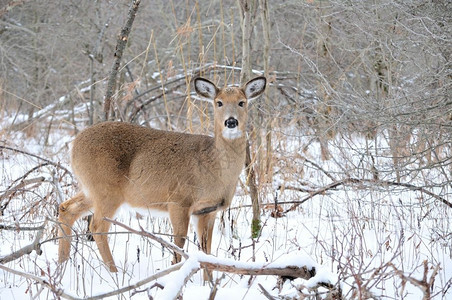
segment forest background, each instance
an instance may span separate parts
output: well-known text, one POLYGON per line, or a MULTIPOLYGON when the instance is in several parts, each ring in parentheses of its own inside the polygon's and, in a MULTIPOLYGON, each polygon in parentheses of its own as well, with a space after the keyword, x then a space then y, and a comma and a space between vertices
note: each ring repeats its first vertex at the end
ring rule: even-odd
MULTIPOLYGON (((266 93, 251 109, 249 167, 239 187, 245 196, 242 206, 254 204, 252 236, 256 240, 265 222, 260 216, 265 209, 271 211, 272 217, 283 217, 317 196, 327 197, 339 188, 365 193, 370 216, 350 208, 357 219, 349 225, 353 228, 363 228, 378 206, 391 201, 391 208, 405 211, 420 223, 431 216, 428 239, 439 244, 450 259, 452 249, 451 216, 452 170, 452 75, 451 69, 452 5, 450 1, 338 1, 254 0, 142 1, 128 36, 112 95, 111 109, 107 110, 107 118, 164 129, 206 134, 212 133, 210 104, 195 98, 190 81, 195 76, 205 76, 220 86, 245 82, 256 75, 266 75, 269 82, 266 93), (409 194, 409 204, 403 203, 397 195, 409 194)), ((56 146, 55 136, 65 135, 64 141, 70 141, 81 129, 105 119, 104 99, 109 87, 107 83, 117 52, 118 36, 127 19, 131 1, 0 1, 0 93, 2 180, 0 192, 2 223, 26 224, 38 212, 22 211, 12 204, 18 199, 27 203, 46 201, 46 213, 55 219, 57 203, 73 194, 77 184, 58 166, 67 164, 67 144, 56 146), (8 171, 8 161, 21 152, 34 153, 54 164, 53 178, 38 182, 31 168, 17 173, 8 171), (38 197, 32 193, 47 183, 52 187, 47 195, 38 197)), ((349 295, 372 293, 369 282, 376 278, 351 274, 354 266, 346 263, 338 274, 351 278, 349 295)), ((398 289, 403 296, 403 287, 414 270, 421 268, 425 276, 438 265, 433 256, 427 263, 426 271, 418 266, 402 276, 397 267, 391 269, 392 277, 400 279, 398 289)), ((451 277, 445 276, 441 287, 436 290, 421 279, 436 296, 447 297, 452 284, 451 277)), ((383 215, 377 222, 386 222, 383 215)), ((331 264, 342 261, 336 257, 331 264)), ((358 197, 346 201, 361 201, 358 197)))

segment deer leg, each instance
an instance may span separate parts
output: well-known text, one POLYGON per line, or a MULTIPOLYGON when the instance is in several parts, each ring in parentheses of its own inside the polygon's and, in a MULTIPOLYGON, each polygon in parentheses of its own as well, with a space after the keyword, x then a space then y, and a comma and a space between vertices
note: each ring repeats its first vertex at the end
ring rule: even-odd
POLYGON ((95 207, 95 213, 94 213, 90 229, 92 233, 100 253, 103 261, 108 267, 111 272, 119 272, 114 262, 110 248, 108 244, 108 234, 110 226, 110 222, 104 220, 104 217, 111 218, 113 217, 118 207, 114 205, 114 201, 108 201, 108 205, 104 205, 101 207, 95 207))
POLYGON ((59 222, 59 251, 58 249, 59 257, 59 264, 65 261, 69 258, 71 238, 72 232, 71 232, 74 222, 83 214, 89 211, 92 207, 92 202, 84 196, 83 192, 78 192, 75 196, 59 205, 59 214, 58 218, 59 222))
MULTIPOLYGON (((174 237, 174 241, 175 245, 182 249, 183 249, 185 242, 188 230, 189 221, 190 217, 188 208, 181 207, 175 204, 170 204, 168 208, 170 220, 172 224, 174 237)), ((174 253, 174 257, 172 262, 173 264, 177 263, 181 261, 181 257, 178 253, 174 253)))
MULTIPOLYGON (((211 254, 211 247, 213 231, 216 216, 216 212, 205 214, 203 215, 199 215, 198 218, 197 231, 201 248, 201 250, 207 254, 211 254)), ((203 275, 205 281, 211 280, 212 276, 211 272, 205 269, 203 275)))
POLYGON ((211 246, 213 230, 215 219, 216 213, 214 212, 212 213, 206 214, 198 216, 198 218, 197 231, 200 243, 201 249, 201 250, 207 254, 211 254, 211 246))
POLYGON ((91 223, 92 223, 93 216, 91 213, 88 217, 87 215, 87 233, 86 237, 88 241, 93 242, 94 240, 93 236, 90 230, 91 223))

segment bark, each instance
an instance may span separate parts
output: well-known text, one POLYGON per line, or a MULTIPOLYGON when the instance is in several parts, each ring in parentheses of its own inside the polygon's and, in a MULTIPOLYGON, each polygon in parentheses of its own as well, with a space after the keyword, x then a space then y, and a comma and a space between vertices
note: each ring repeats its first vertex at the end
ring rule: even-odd
POLYGON ((256 0, 239 0, 242 16, 242 68, 240 76, 240 82, 242 85, 250 79, 251 71, 250 53, 251 47, 251 41, 253 12, 253 8, 257 5, 256 0))
POLYGON ((295 278, 301 278, 307 280, 315 276, 315 268, 309 269, 305 266, 300 267, 296 266, 274 267, 265 267, 257 266, 255 267, 251 266, 243 267, 216 262, 210 262, 199 260, 201 267, 206 268, 213 271, 217 271, 237 274, 253 276, 258 275, 270 275, 286 277, 295 278))

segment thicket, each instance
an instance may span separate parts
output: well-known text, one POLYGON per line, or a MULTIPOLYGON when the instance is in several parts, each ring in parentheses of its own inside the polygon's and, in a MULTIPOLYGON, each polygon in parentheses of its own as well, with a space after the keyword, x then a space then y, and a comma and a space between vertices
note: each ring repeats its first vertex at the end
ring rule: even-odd
MULTIPOLYGON (((251 113, 249 170, 243 188, 259 204, 274 203, 274 215, 280 215, 299 208, 302 203, 339 186, 351 186, 359 189, 381 191, 389 187, 419 192, 421 202, 451 210, 452 179, 452 42, 452 4, 448 1, 332 1, 200 0, 196 1, 145 1, 141 3, 127 39, 111 97, 111 110, 107 111, 107 118, 164 129, 209 134, 212 114, 209 104, 195 99, 190 82, 194 76, 204 76, 221 85, 240 83, 256 75, 266 75, 270 84, 264 97, 253 106, 251 113), (307 193, 302 199, 278 199, 285 189, 307 193), (313 170, 324 175, 322 182, 311 182, 305 175, 313 170), (318 157, 310 157, 307 153, 319 144, 318 157), (292 143, 302 147, 293 150, 292 143)), ((131 1, 50 1, 12 1, 0 5, 0 114, 5 121, 0 129, 2 159, 20 151, 20 143, 9 138, 17 131, 36 139, 42 145, 49 144, 52 130, 64 130, 69 137, 88 125, 105 120, 104 101, 109 87, 107 83, 117 53, 117 38, 126 20, 131 1)), ((30 178, 30 169, 18 178, 9 178, 0 196, 2 213, 6 212, 11 198, 40 182, 40 177, 30 178)), ((57 182, 71 173, 49 157, 41 156, 39 168, 54 166, 56 174, 52 186, 59 192, 61 187, 57 182)), ((451 240, 449 223, 442 233, 446 242, 451 240)), ((56 202, 67 196, 57 192, 53 197, 56 202)), ((258 236, 261 224, 256 220, 254 234, 258 236)))

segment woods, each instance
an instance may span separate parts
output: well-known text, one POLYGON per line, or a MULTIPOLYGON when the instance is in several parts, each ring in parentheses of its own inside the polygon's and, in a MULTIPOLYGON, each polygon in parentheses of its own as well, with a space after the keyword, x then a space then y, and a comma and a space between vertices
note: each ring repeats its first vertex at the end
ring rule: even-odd
MULTIPOLYGON (((250 106, 246 167, 241 175, 232 207, 217 217, 212 248, 215 257, 251 263, 271 262, 292 253, 310 257, 338 279, 312 288, 302 279, 282 280, 285 276, 219 275, 205 288, 206 298, 222 299, 222 290, 248 287, 239 297, 258 295, 264 299, 332 298, 357 299, 388 297, 399 299, 448 299, 451 295, 452 238, 451 207, 452 170, 451 3, 447 1, 269 1, 265 0, 113 1, 12 1, 0 3, 0 154, 1 161, 0 208, 0 238, 5 246, 0 252, 1 266, 31 275, 26 279, 3 270, 0 292, 22 293, 26 290, 11 282, 25 280, 33 297, 92 297, 103 293, 95 291, 87 281, 108 281, 111 293, 169 267, 172 253, 168 248, 129 231, 108 234, 124 277, 120 280, 109 278, 97 252, 85 237, 86 221, 77 222, 70 263, 61 268, 56 266, 57 205, 75 195, 78 187, 69 165, 69 144, 80 130, 105 120, 128 122, 163 130, 212 135, 213 108, 195 94, 192 79, 197 76, 208 78, 219 87, 243 83, 256 76, 265 75, 268 83, 264 96, 250 106), (47 295, 33 283, 49 286, 47 295)), ((121 224, 160 235, 171 244, 171 227, 167 219, 122 211, 117 217, 121 224)), ((195 267, 179 288, 186 299, 197 299, 193 288, 198 282, 195 267)), ((134 298, 159 298, 163 292, 154 286, 129 289, 134 298)), ((183 249, 189 254, 198 250, 199 238, 189 229, 189 244, 183 249)))

